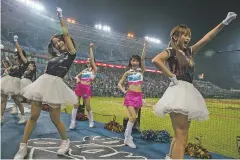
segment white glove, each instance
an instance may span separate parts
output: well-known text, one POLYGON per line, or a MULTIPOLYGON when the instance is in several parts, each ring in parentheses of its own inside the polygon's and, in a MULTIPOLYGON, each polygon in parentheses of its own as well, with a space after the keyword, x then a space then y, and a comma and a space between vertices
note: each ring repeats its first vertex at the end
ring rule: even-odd
POLYGON ((58 17, 62 17, 62 9, 58 7, 57 8, 57 13, 58 17))
POLYGON ((14 37, 14 42, 17 42, 18 38, 18 36, 16 34, 14 37))
POLYGON ((4 49, 4 45, 2 43, 0 48, 3 49, 4 49))
POLYGON ((222 22, 224 25, 228 25, 231 21, 237 17, 237 16, 238 15, 233 12, 229 12, 227 16, 222 22))
POLYGON ((169 85, 172 86, 179 84, 178 83, 178 81, 175 74, 174 76, 169 78, 170 79, 172 84, 169 85))

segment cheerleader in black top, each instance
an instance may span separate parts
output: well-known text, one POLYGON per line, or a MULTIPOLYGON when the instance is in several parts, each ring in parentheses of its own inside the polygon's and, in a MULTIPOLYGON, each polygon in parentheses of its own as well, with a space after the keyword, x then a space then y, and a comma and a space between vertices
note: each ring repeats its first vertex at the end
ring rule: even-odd
POLYGON ((21 80, 21 88, 25 88, 26 87, 36 80, 36 65, 34 61, 29 61, 28 67, 26 71, 24 73, 21 80))
POLYGON ((170 42, 169 47, 159 54, 153 59, 153 62, 157 68, 170 78, 171 82, 170 85, 161 98, 155 106, 155 111, 156 115, 162 117, 166 114, 169 114, 171 119, 172 125, 174 132, 174 137, 171 143, 169 154, 166 157, 166 159, 183 159, 184 157, 185 148, 187 144, 189 127, 192 120, 201 121, 208 119, 208 115, 209 113, 204 99, 198 90, 192 85, 195 65, 193 57, 199 50, 211 40, 221 31, 224 26, 229 24, 237 16, 234 12, 229 12, 226 18, 218 25, 204 36, 202 39, 192 46, 188 47, 188 45, 191 39, 191 30, 185 25, 179 25, 175 27, 171 32, 170 37, 171 38, 170 42), (167 62, 169 69, 164 65, 164 62, 167 62))
POLYGON ((6 60, 2 60, 1 67, 1 78, 7 75, 8 75, 8 68, 12 67, 11 66, 11 64, 9 62, 8 57, 6 57, 6 60))
POLYGON ((21 113, 20 118, 19 124, 22 124, 26 122, 24 111, 24 108, 20 100, 21 100, 21 78, 23 74, 27 68, 28 64, 28 62, 25 51, 21 49, 20 45, 18 43, 18 36, 14 36, 14 41, 16 44, 17 52, 15 52, 14 57, 15 61, 16 59, 16 64, 13 64, 11 67, 7 68, 5 72, 9 73, 1 79, 1 124, 2 124, 4 119, 3 118, 7 102, 7 97, 10 95, 19 109, 21 113))
POLYGON ((46 74, 41 75, 37 80, 23 89, 23 96, 28 99, 32 101, 31 110, 31 114, 29 119, 26 125, 22 142, 20 145, 19 150, 13 159, 23 159, 27 154, 27 143, 30 136, 33 130, 40 115, 43 103, 48 104, 50 108, 50 117, 52 122, 56 127, 61 137, 62 141, 61 145, 57 152, 58 155, 64 155, 69 149, 70 142, 66 134, 66 130, 64 124, 60 121, 61 106, 68 104, 75 105, 78 101, 78 100, 74 92, 64 83, 63 78, 67 73, 74 60, 76 56, 76 51, 74 42, 71 38, 62 18, 62 9, 57 7, 57 13, 60 20, 61 26, 63 31, 63 35, 55 35, 52 37, 48 46, 48 50, 52 57, 49 59, 45 73, 46 74))
MULTIPOLYGON (((21 90, 29 85, 36 80, 36 65, 34 61, 28 61, 28 67, 24 73, 23 74, 21 81, 21 90)), ((18 113, 18 112, 17 108, 15 105, 12 107, 11 114, 14 115, 18 113)), ((25 98, 23 97, 22 97, 23 99, 25 98)))

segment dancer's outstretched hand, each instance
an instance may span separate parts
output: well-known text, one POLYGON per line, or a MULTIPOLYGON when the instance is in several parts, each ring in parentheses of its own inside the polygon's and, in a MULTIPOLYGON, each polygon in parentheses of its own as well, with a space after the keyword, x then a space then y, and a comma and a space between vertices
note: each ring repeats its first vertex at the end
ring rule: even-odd
POLYGON ((59 7, 57 7, 57 15, 58 17, 62 17, 62 9, 59 7))
POLYGON ((18 36, 16 34, 14 37, 14 42, 17 42, 18 38, 18 36))
POLYGON ((233 12, 229 12, 227 16, 223 21, 222 23, 225 25, 228 25, 231 21, 237 17, 237 16, 238 15, 233 12))
POLYGON ((90 43, 90 47, 94 47, 94 44, 92 43, 90 43))

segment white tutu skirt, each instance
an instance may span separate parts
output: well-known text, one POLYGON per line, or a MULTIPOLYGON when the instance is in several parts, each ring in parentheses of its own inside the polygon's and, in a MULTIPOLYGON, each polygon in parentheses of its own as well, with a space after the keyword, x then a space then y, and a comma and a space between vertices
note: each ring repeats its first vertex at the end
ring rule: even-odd
POLYGON ((26 78, 22 78, 21 81, 21 89, 25 88, 26 87, 32 83, 32 81, 30 79, 26 78))
POLYGON ((20 78, 14 77, 7 75, 1 78, 1 92, 6 95, 17 95, 21 93, 21 82, 20 78))
POLYGON ((204 99, 200 93, 191 83, 179 80, 177 85, 172 86, 170 85, 165 92, 162 97, 156 104, 154 108, 155 114, 160 117, 162 117, 166 114, 173 112, 176 113, 180 113, 186 115, 188 115, 188 120, 195 120, 200 121, 208 119, 209 112, 208 111, 205 100, 204 99))
POLYGON ((74 92, 65 84, 62 78, 55 76, 54 76, 47 74, 43 74, 35 81, 26 87, 22 89, 22 94, 26 99, 31 100, 40 101, 44 104, 48 104, 51 107, 55 108, 60 107, 64 107, 66 104, 73 105, 78 103, 78 99, 74 92))

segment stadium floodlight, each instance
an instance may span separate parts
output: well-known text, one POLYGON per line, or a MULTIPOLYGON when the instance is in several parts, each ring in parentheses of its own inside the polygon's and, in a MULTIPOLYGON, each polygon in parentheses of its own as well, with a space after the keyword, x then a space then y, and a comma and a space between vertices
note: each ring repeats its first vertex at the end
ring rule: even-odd
POLYGON ((134 38, 134 34, 132 33, 128 33, 127 36, 129 38, 134 38))
POLYGON ((150 37, 146 36, 145 38, 147 41, 159 44, 161 43, 161 40, 157 39, 158 38, 150 37))
POLYGON ((76 21, 70 18, 67 18, 67 22, 75 24, 76 22, 76 21))
POLYGON ((105 31, 106 32, 110 32, 111 30, 111 28, 110 27, 106 25, 96 24, 95 27, 96 29, 105 31))
POLYGON ((32 0, 17 0, 17 1, 22 3, 23 4, 28 6, 34 9, 37 9, 39 11, 43 11, 45 9, 44 6, 37 2, 32 0))

